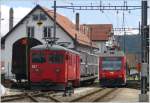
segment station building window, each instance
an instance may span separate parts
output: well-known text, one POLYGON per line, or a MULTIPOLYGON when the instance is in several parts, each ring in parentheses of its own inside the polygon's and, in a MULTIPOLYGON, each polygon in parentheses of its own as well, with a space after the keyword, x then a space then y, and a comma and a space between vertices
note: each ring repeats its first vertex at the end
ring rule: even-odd
POLYGON ((34 37, 34 27, 27 27, 27 31, 28 37, 34 37))
POLYGON ((40 20, 46 20, 47 19, 45 14, 40 14, 40 20))
POLYGON ((46 15, 41 13, 40 14, 36 14, 32 15, 32 19, 35 21, 42 20, 42 21, 47 20, 46 15))
POLYGON ((38 15, 35 14, 32 16, 34 21, 37 21, 38 19, 38 15))
POLYGON ((44 38, 50 38, 51 36, 51 27, 44 27, 43 32, 44 36, 43 34, 44 38))

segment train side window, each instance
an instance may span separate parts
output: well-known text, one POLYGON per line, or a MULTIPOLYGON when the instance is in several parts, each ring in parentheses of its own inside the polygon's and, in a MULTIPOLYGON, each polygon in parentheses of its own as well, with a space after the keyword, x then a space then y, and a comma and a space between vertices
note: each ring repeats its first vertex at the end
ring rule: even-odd
POLYGON ((46 61, 45 57, 43 53, 33 53, 32 56, 32 63, 42 63, 46 62, 46 61))
POLYGON ((64 60, 63 61, 64 57, 62 54, 50 54, 48 58, 49 63, 54 64, 62 64, 64 60))

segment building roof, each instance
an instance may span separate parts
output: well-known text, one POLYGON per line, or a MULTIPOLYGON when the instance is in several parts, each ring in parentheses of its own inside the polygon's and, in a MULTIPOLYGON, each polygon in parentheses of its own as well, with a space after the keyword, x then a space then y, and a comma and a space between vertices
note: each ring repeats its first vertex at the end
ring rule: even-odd
MULTIPOLYGON (((78 32, 75 28, 75 24, 72 23, 68 18, 57 13, 56 16, 56 21, 57 25, 59 25, 72 39, 77 41, 77 43, 88 46, 91 46, 90 39, 87 35, 85 35, 82 33, 78 32)), ((53 14, 54 16, 53 10, 49 10, 48 8, 43 7, 39 5, 38 5, 33 9, 32 9, 30 13, 23 18, 15 27, 12 27, 14 28, 10 30, 2 39, 2 44, 4 44, 4 42, 7 37, 8 36, 10 35, 12 31, 18 27, 27 17, 29 15, 38 8, 42 10, 53 20, 53 14)), ((96 48, 97 48, 95 44, 92 43, 92 46, 96 48)))
POLYGON ((91 27, 90 28, 92 33, 91 37, 92 41, 107 41, 109 38, 111 31, 112 33, 112 28, 113 28, 112 24, 89 24, 85 26, 91 27))
MULTIPOLYGON (((90 42, 91 42, 89 37, 86 35, 80 32, 75 29, 75 24, 72 23, 68 18, 57 13, 56 22, 70 35, 73 39, 77 38, 76 39, 79 44, 81 44, 85 45, 90 46, 90 42)), ((53 20, 53 15, 54 15, 53 11, 48 9, 48 8, 43 7, 44 11, 48 13, 48 14, 53 20)), ((97 47, 94 45, 93 45, 93 46, 97 47)))

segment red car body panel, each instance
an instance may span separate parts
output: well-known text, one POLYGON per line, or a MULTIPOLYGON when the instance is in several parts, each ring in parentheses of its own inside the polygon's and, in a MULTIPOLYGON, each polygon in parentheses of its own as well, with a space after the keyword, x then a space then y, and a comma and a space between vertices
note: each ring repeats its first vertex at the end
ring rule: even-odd
MULTIPOLYGON (((106 58, 104 57, 100 57, 100 58, 99 61, 100 59, 99 64, 99 78, 100 82, 102 79, 109 80, 115 80, 120 79, 124 82, 126 82, 126 59, 124 55, 122 58, 121 56, 121 68, 118 70, 103 70, 102 66, 103 58, 106 58)), ((115 57, 111 57, 109 58, 113 58, 115 57)))
POLYGON ((58 84, 62 84, 66 85, 68 82, 69 81, 74 81, 79 82, 80 76, 80 59, 79 55, 74 53, 62 50, 61 51, 45 50, 41 51, 37 50, 32 50, 30 53, 30 81, 34 83, 39 83, 44 81, 49 82, 55 83, 58 84), (48 61, 48 55, 53 55, 56 54, 62 55, 64 56, 63 61, 64 62, 60 64, 56 64, 50 63, 48 61), (46 62, 42 63, 33 63, 32 60, 32 53, 38 53, 40 52, 44 53, 44 57, 46 58, 46 62))

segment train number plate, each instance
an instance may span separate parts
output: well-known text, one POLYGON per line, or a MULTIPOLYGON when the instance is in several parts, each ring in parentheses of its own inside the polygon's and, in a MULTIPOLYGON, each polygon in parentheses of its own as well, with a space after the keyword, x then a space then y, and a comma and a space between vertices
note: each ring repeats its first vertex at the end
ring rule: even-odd
POLYGON ((39 66, 37 65, 32 65, 32 68, 37 68, 39 66))

